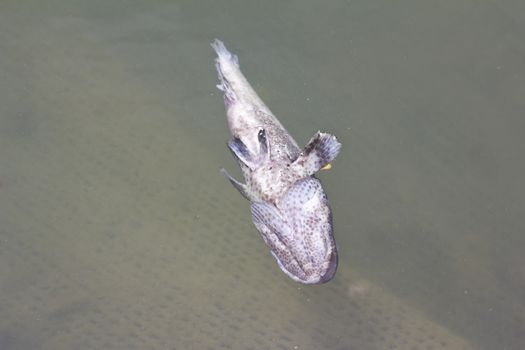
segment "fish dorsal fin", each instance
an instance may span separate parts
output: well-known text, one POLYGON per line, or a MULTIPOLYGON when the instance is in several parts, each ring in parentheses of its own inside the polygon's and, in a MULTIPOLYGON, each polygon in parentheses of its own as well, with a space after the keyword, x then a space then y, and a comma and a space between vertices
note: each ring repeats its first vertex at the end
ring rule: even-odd
POLYGON ((303 167, 309 177, 321 169, 328 166, 335 158, 340 151, 341 145, 337 140, 336 137, 330 134, 318 131, 310 140, 300 155, 294 162, 295 165, 303 167))

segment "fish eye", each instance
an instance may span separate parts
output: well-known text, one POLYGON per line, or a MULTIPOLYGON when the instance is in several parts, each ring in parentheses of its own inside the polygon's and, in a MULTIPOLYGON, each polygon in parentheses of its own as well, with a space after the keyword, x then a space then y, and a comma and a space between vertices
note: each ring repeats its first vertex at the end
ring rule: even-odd
POLYGON ((258 139, 260 147, 260 150, 262 154, 268 154, 268 144, 266 136, 266 132, 265 129, 260 129, 258 132, 258 139))
POLYGON ((264 129, 260 129, 258 133, 258 139, 261 144, 266 144, 266 133, 264 129))

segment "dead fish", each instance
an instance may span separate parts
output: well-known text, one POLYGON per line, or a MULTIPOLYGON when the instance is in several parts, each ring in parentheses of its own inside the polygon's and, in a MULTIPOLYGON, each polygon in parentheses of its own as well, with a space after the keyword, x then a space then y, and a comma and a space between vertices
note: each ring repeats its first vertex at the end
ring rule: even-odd
POLYGON ((330 162, 337 156, 341 147, 335 136, 317 131, 302 151, 294 140, 256 93, 240 70, 237 56, 229 52, 221 41, 216 39, 211 45, 217 54, 215 61, 219 80, 218 89, 223 92, 229 127, 232 137, 228 142, 228 147, 237 159, 246 183, 239 182, 222 169, 221 171, 241 194, 251 202, 252 221, 268 246, 282 271, 295 281, 306 284, 314 284, 325 283, 334 277, 337 267, 338 258, 333 232, 332 215, 328 201, 320 182, 314 175, 319 170, 330 166, 330 162))

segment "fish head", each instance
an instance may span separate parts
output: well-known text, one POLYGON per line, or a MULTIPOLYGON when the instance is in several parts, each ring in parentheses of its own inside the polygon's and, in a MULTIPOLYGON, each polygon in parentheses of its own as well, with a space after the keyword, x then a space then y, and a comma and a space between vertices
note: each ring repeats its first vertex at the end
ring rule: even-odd
POLYGON ((295 281, 306 284, 318 284, 327 282, 334 277, 337 267, 338 260, 333 231, 331 210, 328 201, 319 181, 313 177, 307 177, 295 182, 275 205, 269 203, 258 202, 252 203, 252 220, 268 245, 280 268, 284 272, 295 281))

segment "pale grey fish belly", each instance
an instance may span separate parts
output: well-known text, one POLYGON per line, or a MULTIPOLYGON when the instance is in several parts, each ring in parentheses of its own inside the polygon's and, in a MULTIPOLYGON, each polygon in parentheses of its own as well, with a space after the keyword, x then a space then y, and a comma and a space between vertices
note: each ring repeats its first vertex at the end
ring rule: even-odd
POLYGON ((229 148, 237 159, 246 183, 242 183, 232 178, 223 168, 221 171, 241 194, 251 202, 252 221, 268 246, 282 271, 295 281, 307 284, 325 283, 334 277, 338 262, 336 245, 334 240, 331 210, 327 198, 319 180, 314 177, 315 173, 335 159, 341 147, 335 136, 317 131, 302 151, 294 140, 255 92, 240 70, 237 57, 229 52, 221 41, 216 40, 211 44, 217 55, 216 66, 220 83, 216 86, 223 92, 229 127, 232 137, 228 143, 229 148))

